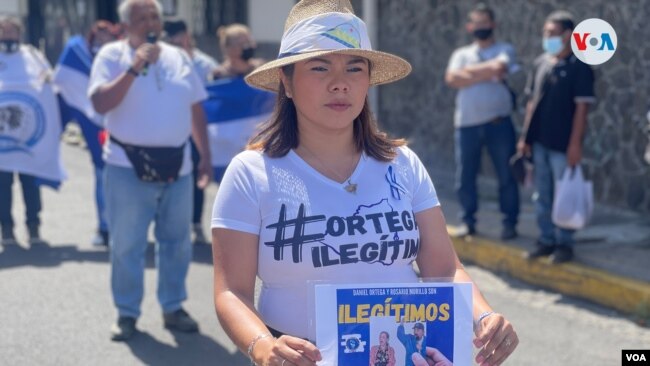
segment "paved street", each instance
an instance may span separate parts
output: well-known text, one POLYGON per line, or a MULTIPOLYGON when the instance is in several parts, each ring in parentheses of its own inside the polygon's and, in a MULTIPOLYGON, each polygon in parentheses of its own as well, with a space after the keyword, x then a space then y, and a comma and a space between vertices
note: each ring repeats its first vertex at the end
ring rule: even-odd
MULTIPOLYGON (((115 316, 109 289, 109 269, 107 252, 89 245, 96 226, 92 196, 93 178, 88 154, 79 148, 63 145, 64 161, 70 177, 58 193, 48 189, 43 190, 42 236, 49 241, 49 246, 28 247, 23 224, 23 210, 18 185, 15 185, 14 216, 20 224, 17 229, 21 246, 0 247, 0 365, 119 365, 130 364, 175 365, 248 365, 247 359, 239 354, 220 328, 213 310, 211 252, 209 246, 195 246, 195 253, 188 279, 189 300, 185 308, 200 322, 201 332, 197 335, 176 334, 163 329, 161 315, 155 296, 156 273, 153 266, 153 246, 149 247, 146 292, 138 327, 142 332, 127 343, 114 343, 108 339, 108 329, 115 316)), ((637 326, 630 320, 613 311, 532 287, 515 280, 499 277, 476 267, 470 267, 470 271, 496 309, 506 314, 516 326, 521 340, 520 346, 507 365, 620 365, 622 348, 650 348, 650 329, 637 326)), ((211 202, 217 187, 211 186, 203 218, 207 233, 211 202)))

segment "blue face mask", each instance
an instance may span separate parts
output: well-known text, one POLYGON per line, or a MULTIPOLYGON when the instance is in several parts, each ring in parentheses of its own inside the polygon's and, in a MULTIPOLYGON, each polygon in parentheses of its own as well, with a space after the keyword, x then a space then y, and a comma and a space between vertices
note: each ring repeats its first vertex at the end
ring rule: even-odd
POLYGON ((560 53, 563 49, 564 47, 561 36, 553 36, 549 37, 544 37, 543 40, 543 45, 542 45, 545 52, 552 55, 556 55, 560 53))

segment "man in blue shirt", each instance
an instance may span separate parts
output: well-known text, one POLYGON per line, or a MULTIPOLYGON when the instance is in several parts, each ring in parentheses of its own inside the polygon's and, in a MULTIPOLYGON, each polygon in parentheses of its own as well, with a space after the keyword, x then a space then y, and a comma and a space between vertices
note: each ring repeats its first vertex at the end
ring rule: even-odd
POLYGON ((427 366, 431 365, 440 366, 452 366, 452 364, 438 349, 431 347, 427 347, 424 324, 420 322, 415 323, 413 327, 413 334, 406 334, 404 328, 404 320, 403 318, 397 330, 397 337, 405 348, 405 366, 427 366))
POLYGON ((414 359, 418 358, 426 359, 426 337, 424 334, 424 325, 419 322, 414 325, 413 330, 413 334, 406 334, 404 328, 404 324, 403 322, 398 326, 397 337, 404 346, 406 350, 405 362, 405 366, 415 366, 414 359))

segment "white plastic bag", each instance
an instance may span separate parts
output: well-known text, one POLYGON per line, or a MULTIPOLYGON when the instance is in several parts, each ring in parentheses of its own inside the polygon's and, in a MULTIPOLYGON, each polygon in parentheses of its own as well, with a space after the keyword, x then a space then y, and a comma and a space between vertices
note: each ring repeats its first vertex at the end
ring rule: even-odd
POLYGON ((552 213, 552 222, 559 227, 567 229, 580 229, 585 227, 593 211, 593 187, 592 182, 584 179, 581 167, 579 165, 573 168, 567 167, 564 171, 561 180, 556 182, 552 213))

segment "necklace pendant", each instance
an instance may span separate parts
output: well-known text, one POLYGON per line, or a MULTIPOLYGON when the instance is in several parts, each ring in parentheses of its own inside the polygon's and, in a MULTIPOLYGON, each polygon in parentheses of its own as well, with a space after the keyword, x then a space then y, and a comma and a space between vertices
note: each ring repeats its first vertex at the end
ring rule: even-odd
POLYGON ((347 192, 356 194, 357 188, 357 184, 352 183, 350 179, 349 181, 348 179, 347 184, 344 188, 347 192))

